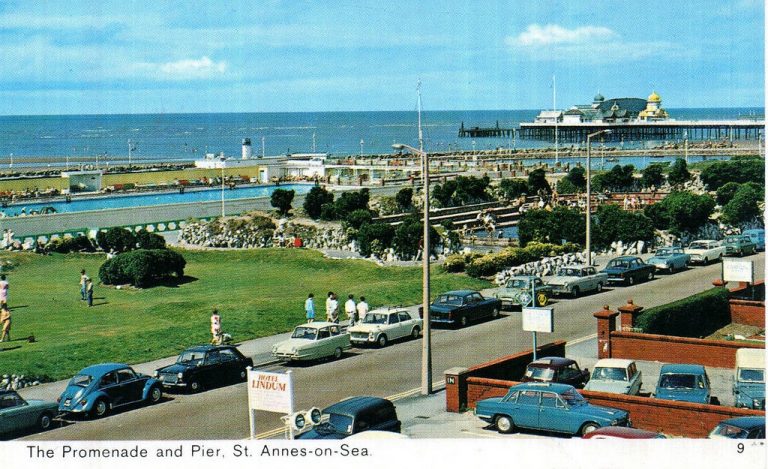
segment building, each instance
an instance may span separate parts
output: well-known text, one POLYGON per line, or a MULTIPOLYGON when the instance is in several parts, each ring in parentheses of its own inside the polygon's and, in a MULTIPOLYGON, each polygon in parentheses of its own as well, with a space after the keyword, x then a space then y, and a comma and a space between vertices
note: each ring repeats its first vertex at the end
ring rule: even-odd
POLYGON ((661 106, 661 97, 654 91, 648 98, 646 108, 638 114, 639 120, 646 121, 665 120, 669 117, 666 111, 661 106))
POLYGON ((655 121, 668 119, 668 115, 665 110, 661 108, 661 97, 654 92, 646 100, 639 98, 617 98, 605 99, 599 92, 594 98, 592 104, 582 104, 573 106, 565 112, 557 111, 542 111, 534 122, 554 124, 556 120, 566 124, 591 123, 624 123, 636 121, 655 121))

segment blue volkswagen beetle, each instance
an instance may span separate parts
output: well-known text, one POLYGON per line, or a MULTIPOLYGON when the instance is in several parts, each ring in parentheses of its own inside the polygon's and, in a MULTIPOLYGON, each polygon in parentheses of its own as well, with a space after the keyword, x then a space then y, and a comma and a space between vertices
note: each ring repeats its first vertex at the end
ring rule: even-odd
POLYGON ((129 365, 113 363, 105 363, 87 367, 83 369, 70 380, 65 390, 58 399, 59 404, 58 410, 65 414, 78 414, 96 418, 104 417, 112 409, 140 402, 144 402, 152 404, 159 402, 162 396, 162 386, 159 381, 147 375, 136 373, 129 365))
POLYGON ((490 398, 476 402, 475 415, 486 422, 494 424, 500 433, 511 433, 516 427, 570 434, 584 435, 599 428, 607 426, 630 426, 629 413, 623 410, 589 404, 573 386, 556 383, 526 383, 512 386, 504 397, 490 398))

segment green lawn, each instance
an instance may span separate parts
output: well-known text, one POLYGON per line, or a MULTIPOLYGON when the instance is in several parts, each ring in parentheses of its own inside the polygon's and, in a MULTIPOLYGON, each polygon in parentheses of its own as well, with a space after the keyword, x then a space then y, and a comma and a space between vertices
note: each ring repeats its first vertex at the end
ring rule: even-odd
MULTIPOLYGON (((335 291, 343 300, 349 293, 366 296, 371 307, 418 303, 421 297, 421 268, 381 267, 366 261, 325 259, 319 252, 304 250, 266 249, 233 251, 182 251, 188 263, 185 273, 192 280, 177 287, 159 287, 143 290, 130 288, 119 290, 97 284, 94 290, 94 307, 89 308, 79 298, 79 271, 83 268, 96 280, 98 269, 105 259, 103 255, 63 255, 3 254, 0 258, 18 264, 9 274, 9 303, 13 317, 12 335, 13 339, 35 335, 36 343, 18 340, 0 344, 0 375, 14 373, 40 377, 46 380, 67 378, 86 365, 107 361, 137 363, 173 355, 185 347, 210 341, 209 316, 214 306, 222 313, 223 329, 231 334, 236 342, 287 331, 304 320, 303 303, 309 291, 315 293, 318 317, 324 317, 324 301, 327 290, 335 291)), ((433 293, 458 288, 485 288, 489 283, 462 275, 444 273, 437 267, 432 276, 433 293)))

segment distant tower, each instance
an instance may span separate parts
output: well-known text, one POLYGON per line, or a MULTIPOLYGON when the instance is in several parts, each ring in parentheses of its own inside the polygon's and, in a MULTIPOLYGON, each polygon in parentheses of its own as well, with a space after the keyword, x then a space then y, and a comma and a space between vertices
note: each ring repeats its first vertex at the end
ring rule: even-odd
POLYGON ((640 112, 638 118, 643 121, 656 120, 663 120, 669 117, 666 111, 661 106, 661 98, 655 91, 648 97, 646 109, 640 112))
POLYGON ((251 142, 250 138, 244 138, 242 141, 242 159, 245 160, 250 159, 252 156, 252 149, 251 142))

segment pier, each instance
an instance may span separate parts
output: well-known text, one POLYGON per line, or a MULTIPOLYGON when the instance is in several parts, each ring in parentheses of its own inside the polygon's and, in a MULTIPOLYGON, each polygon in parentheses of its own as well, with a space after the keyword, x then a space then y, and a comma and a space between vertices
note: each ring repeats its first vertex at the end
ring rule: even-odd
POLYGON ((498 120, 495 127, 487 128, 474 127, 470 128, 465 128, 463 121, 458 132, 458 137, 462 138, 467 137, 473 138, 494 137, 512 137, 517 130, 513 128, 500 128, 498 120))
POLYGON ((559 142, 584 142, 588 134, 604 130, 612 131, 600 137, 608 141, 659 140, 745 140, 760 140, 764 132, 765 120, 690 121, 685 121, 663 120, 665 121, 640 121, 616 123, 597 123, 593 122, 579 123, 520 123, 519 135, 521 139, 554 141, 556 130, 559 142))

